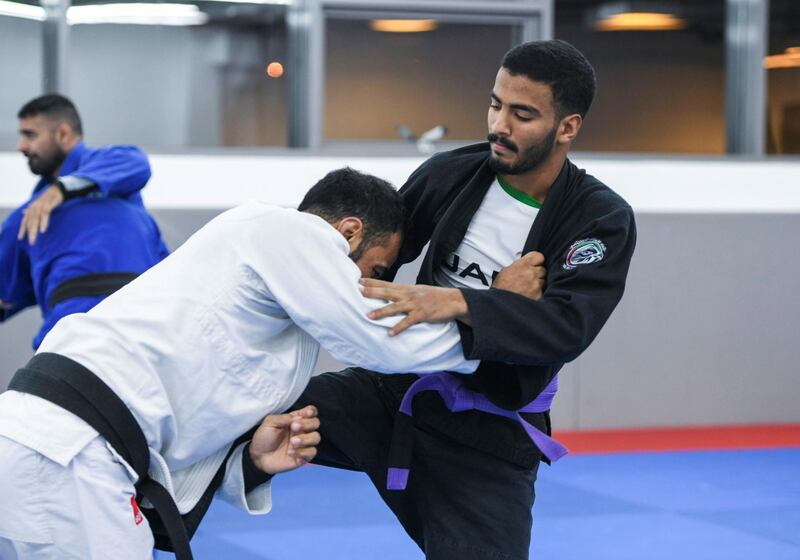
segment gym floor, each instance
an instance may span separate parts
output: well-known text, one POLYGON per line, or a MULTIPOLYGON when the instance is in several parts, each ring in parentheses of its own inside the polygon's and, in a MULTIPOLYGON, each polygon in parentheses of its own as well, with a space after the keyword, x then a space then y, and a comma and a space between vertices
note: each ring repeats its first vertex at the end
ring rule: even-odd
MULTIPOLYGON (((800 560, 800 426, 760 426, 750 427, 559 434, 559 438, 571 449, 571 454, 552 467, 540 467, 530 558, 568 560, 607 559, 800 560)), ((310 466, 276 478, 273 488, 273 511, 265 516, 249 516, 221 502, 214 503, 192 544, 196 559, 279 560, 298 558, 317 558, 329 560, 420 560, 424 556, 402 530, 367 479, 359 473, 310 466)), ((171 554, 157 553, 158 560, 172 558, 171 554)))

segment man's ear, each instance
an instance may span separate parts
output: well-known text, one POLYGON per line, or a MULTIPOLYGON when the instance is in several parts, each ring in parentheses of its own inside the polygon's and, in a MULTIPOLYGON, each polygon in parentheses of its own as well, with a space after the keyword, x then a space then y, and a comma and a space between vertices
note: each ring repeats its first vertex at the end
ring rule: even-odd
POLYGON ((354 217, 345 217, 335 224, 336 229, 349 241, 352 239, 357 242, 363 235, 363 223, 360 218, 354 217))
POLYGON ((54 132, 55 141, 62 150, 65 150, 70 147, 74 134, 72 127, 66 122, 62 121, 57 126, 54 132))
POLYGON ((578 113, 570 115, 563 118, 559 126, 559 131, 557 139, 557 142, 562 143, 569 143, 573 141, 577 135, 582 125, 582 118, 578 113))

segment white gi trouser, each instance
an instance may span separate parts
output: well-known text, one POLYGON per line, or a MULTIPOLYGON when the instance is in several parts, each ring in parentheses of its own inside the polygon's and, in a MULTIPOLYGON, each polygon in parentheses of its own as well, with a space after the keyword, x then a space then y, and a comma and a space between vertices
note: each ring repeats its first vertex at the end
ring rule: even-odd
POLYGON ((100 559, 147 560, 152 559, 153 539, 148 522, 141 514, 136 515, 132 499, 135 495, 135 489, 126 468, 115 458, 102 437, 96 437, 64 467, 22 444, 0 436, 0 556, 3 560, 27 559, 78 560, 100 559))

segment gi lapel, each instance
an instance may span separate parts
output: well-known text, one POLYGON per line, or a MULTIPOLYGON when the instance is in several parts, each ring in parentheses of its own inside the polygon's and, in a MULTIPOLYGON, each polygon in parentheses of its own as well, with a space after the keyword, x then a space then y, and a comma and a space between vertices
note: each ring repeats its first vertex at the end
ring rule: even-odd
POLYGON ((435 228, 431 236, 430 247, 421 270, 420 279, 428 283, 432 282, 433 272, 438 264, 458 247, 465 235, 472 218, 478 209, 494 179, 494 172, 487 157, 455 198, 435 228))
POLYGON ((557 220, 561 217, 563 205, 569 181, 571 162, 567 159, 550 189, 544 202, 534 221, 533 225, 526 240, 523 250, 523 254, 533 251, 542 251, 554 228, 557 220))
POLYGON ((79 166, 84 153, 87 149, 84 143, 80 142, 69 152, 63 162, 59 171, 59 176, 65 176, 70 175, 77 170, 79 166))

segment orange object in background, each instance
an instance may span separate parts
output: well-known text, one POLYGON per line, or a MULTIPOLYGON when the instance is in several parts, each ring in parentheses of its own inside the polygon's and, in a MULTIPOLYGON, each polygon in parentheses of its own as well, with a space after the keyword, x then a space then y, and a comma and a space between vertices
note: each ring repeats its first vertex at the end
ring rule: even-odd
POLYGON ((274 78, 279 78, 283 75, 284 71, 283 65, 279 62, 275 61, 267 65, 266 73, 269 77, 274 78))

